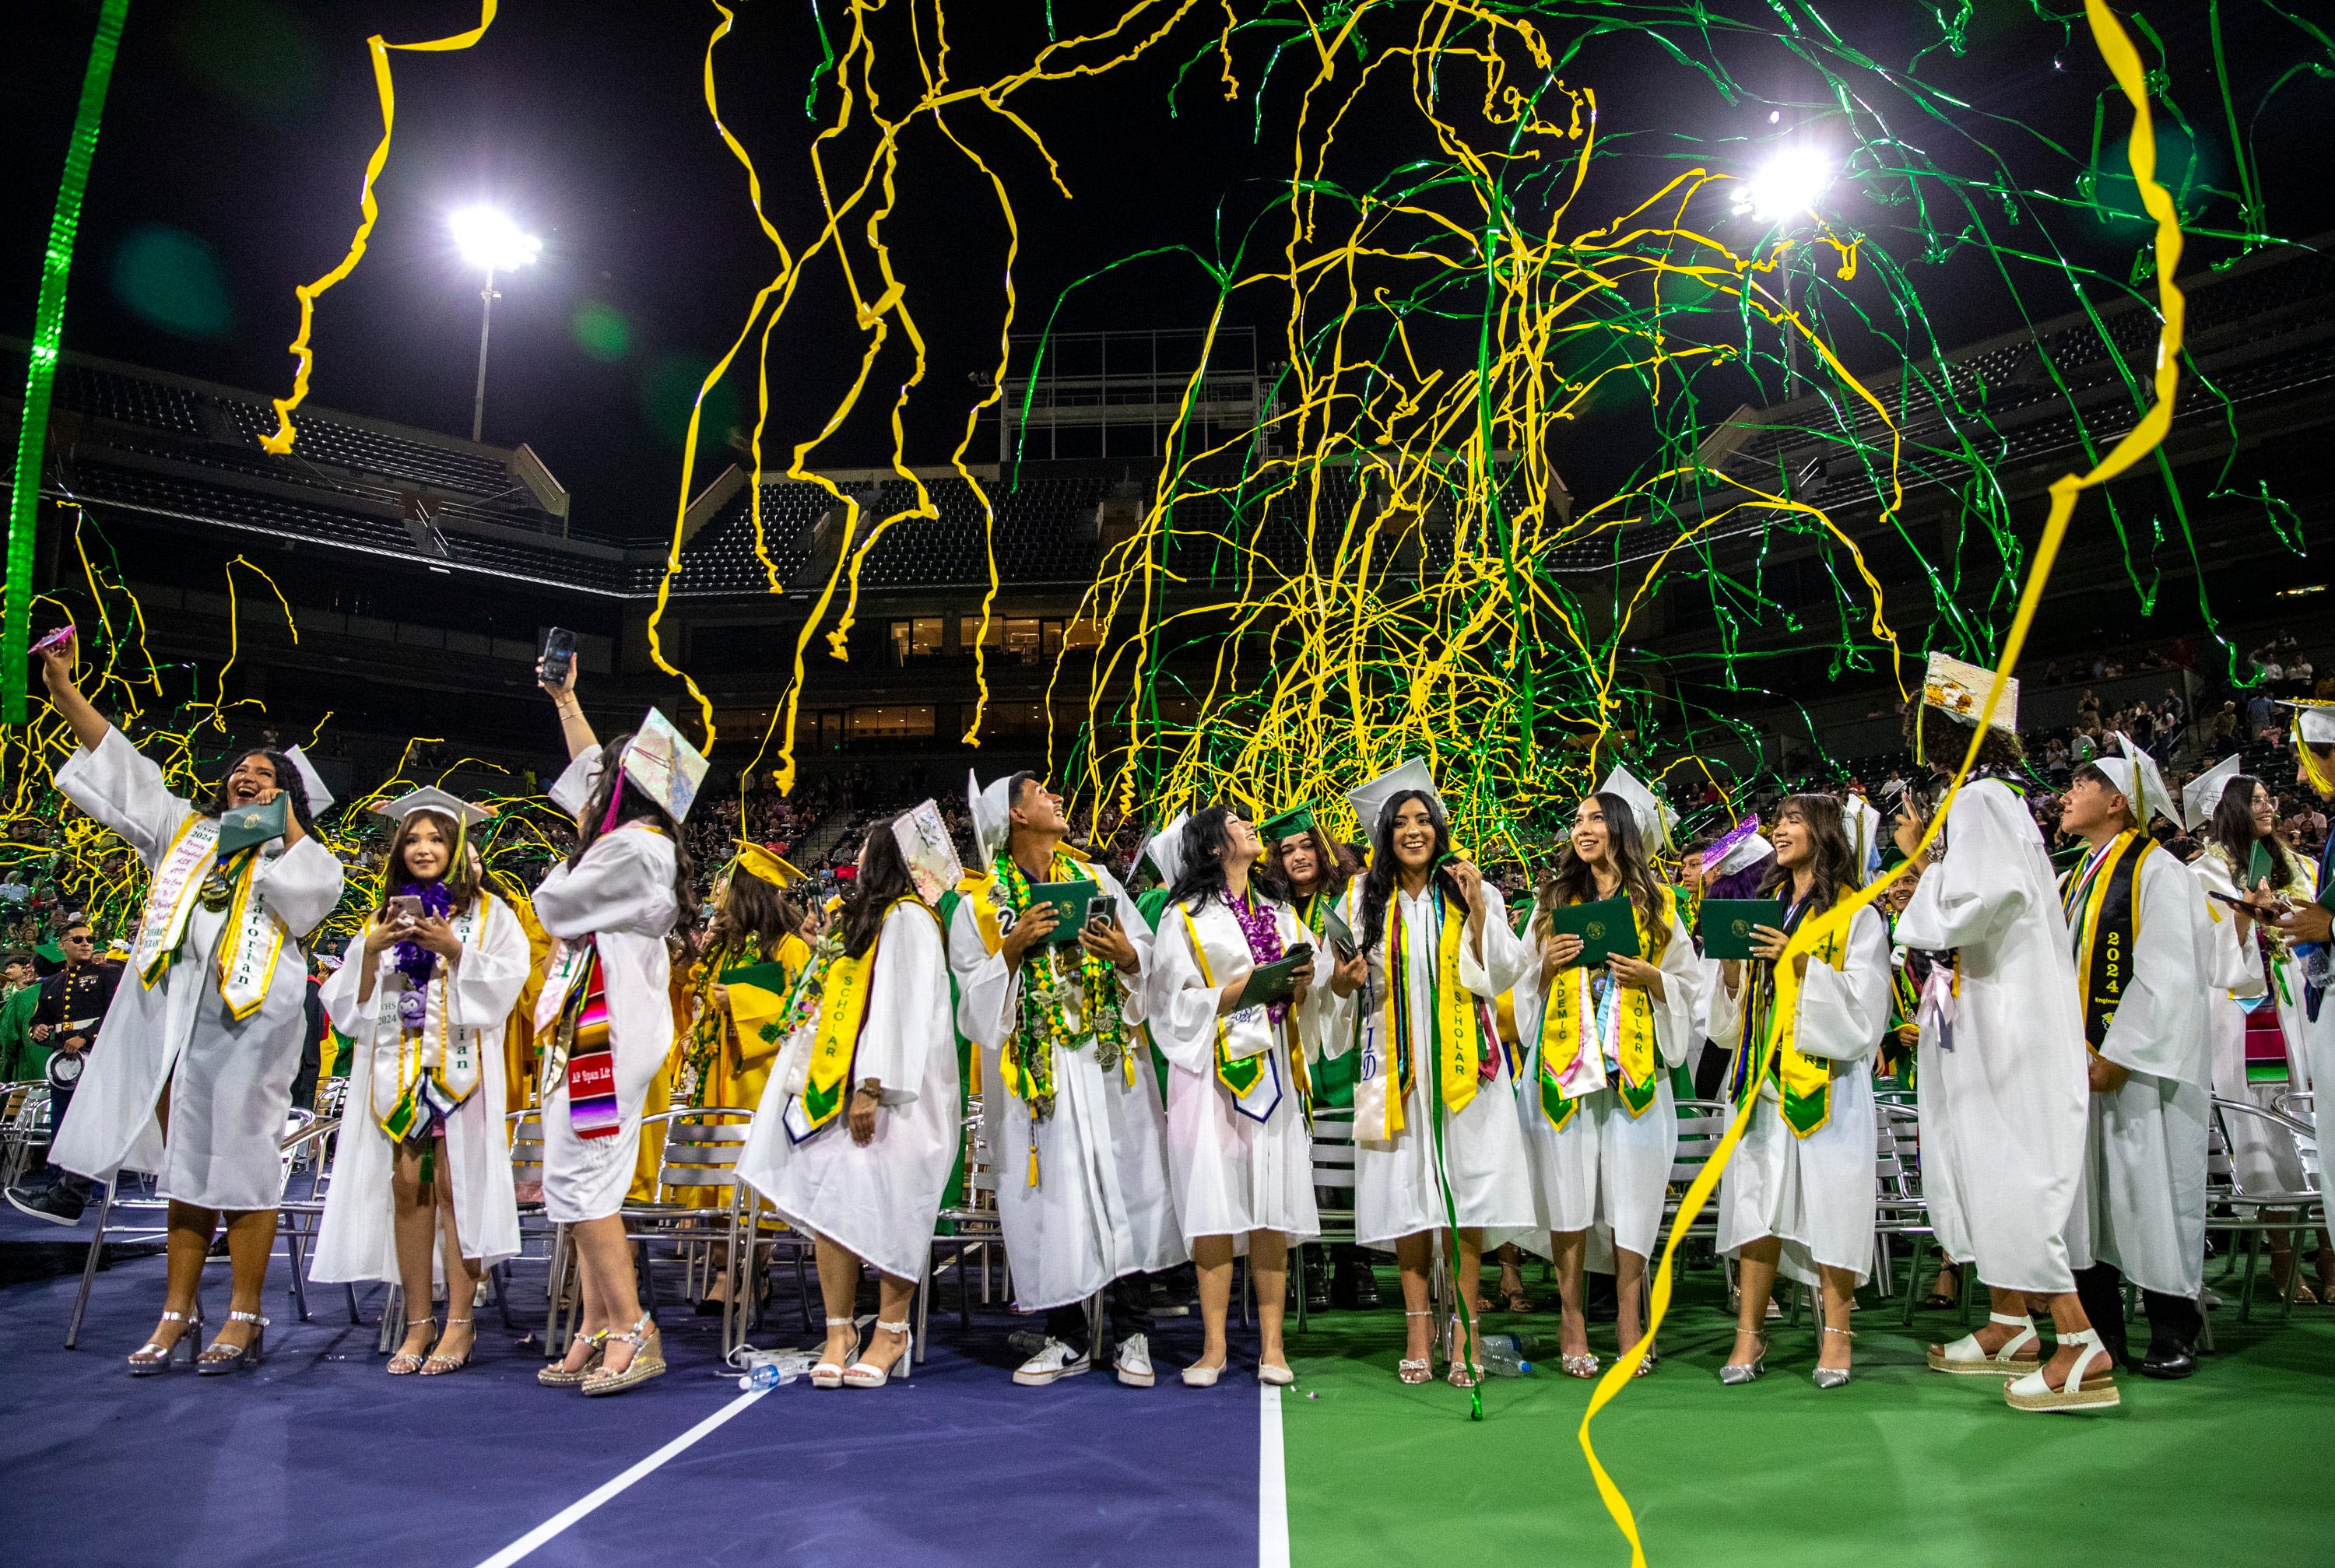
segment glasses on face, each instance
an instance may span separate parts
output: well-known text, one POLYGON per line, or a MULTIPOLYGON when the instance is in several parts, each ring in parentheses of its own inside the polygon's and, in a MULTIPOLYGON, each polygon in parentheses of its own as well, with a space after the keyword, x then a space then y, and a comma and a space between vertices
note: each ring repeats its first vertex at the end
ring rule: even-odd
POLYGON ((91 944, 93 941, 93 936, 85 935, 68 935, 61 939, 67 943, 83 945, 91 944))

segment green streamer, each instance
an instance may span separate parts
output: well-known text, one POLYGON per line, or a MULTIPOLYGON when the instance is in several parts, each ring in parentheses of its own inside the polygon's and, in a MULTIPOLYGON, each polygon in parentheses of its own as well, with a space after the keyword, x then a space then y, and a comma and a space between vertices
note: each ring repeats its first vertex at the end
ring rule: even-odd
POLYGON ((31 345, 10 511, 5 615, 0 619, 0 668, 6 671, 5 686, 0 686, 0 723, 23 724, 26 718, 24 664, 27 656, 39 482, 61 335, 68 274, 102 111, 126 15, 127 0, 103 0, 67 154, 44 263, 31 345))

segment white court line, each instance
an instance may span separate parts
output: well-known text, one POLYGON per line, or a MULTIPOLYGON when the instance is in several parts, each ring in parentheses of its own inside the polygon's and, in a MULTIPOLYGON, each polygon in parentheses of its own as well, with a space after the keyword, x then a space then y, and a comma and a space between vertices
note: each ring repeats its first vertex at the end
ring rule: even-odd
POLYGON ((509 1568, 693 1445, 771 1391, 766 1388, 746 1391, 697 1425, 487 1559, 478 1568, 509 1568))
POLYGON ((1290 1562, 1282 1412, 1282 1388, 1264 1384, 1261 1389, 1260 1422, 1258 1568, 1287 1568, 1290 1562))

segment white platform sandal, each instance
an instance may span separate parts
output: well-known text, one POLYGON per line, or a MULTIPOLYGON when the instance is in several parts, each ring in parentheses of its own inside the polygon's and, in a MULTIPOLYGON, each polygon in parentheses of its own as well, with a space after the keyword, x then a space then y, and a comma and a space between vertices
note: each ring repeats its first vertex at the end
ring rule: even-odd
POLYGON ((1930 1346, 1926 1354, 1932 1370, 1955 1375, 2014 1376, 2037 1370, 2040 1364, 2040 1342, 2030 1317, 1990 1312, 1990 1322, 2021 1330, 1991 1356, 1981 1348, 1975 1334, 1968 1334, 1944 1347, 1930 1346))
POLYGON ((893 1362, 882 1367, 872 1366, 863 1359, 857 1359, 842 1371, 841 1379, 843 1387, 857 1389, 879 1389, 896 1376, 903 1381, 909 1380, 913 1374, 914 1339, 912 1326, 909 1321, 886 1322, 878 1321, 875 1326, 878 1332, 894 1332, 903 1335, 903 1344, 893 1362))
POLYGON ((2033 1411, 2076 1413, 2116 1408, 2120 1404, 2120 1391, 2112 1376, 2114 1360, 2101 1346, 2097 1331, 2089 1329, 2059 1336, 2059 1345, 2084 1347, 2059 1389, 2052 1389, 2041 1367, 2005 1384, 2005 1401, 2013 1408, 2033 1411), (2086 1376, 2095 1360, 2104 1364, 2097 1376, 2086 1376))

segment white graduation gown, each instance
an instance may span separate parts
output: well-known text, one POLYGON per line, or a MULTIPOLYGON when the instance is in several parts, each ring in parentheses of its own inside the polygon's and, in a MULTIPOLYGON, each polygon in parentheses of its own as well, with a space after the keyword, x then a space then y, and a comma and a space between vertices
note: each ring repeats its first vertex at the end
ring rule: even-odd
POLYGON ((1670 934, 1658 966, 1664 976, 1664 997, 1654 1005, 1657 1089, 1655 1100, 1633 1118, 1611 1085, 1582 1097, 1562 1129, 1552 1127, 1538 1096, 1540 1043, 1546 1006, 1537 951, 1527 947, 1528 963, 1516 985, 1514 1009, 1526 1056, 1525 1087, 1516 1097, 1515 1112, 1526 1152, 1533 1216, 1519 1244, 1546 1257, 1554 1234, 1594 1233, 1586 1266, 1610 1273, 1615 1247, 1650 1257, 1656 1246, 1678 1141, 1676 1102, 1670 1076, 1703 1036, 1702 961, 1673 906, 1666 912, 1670 934))
MULTIPOLYGON (((199 1207, 236 1212, 272 1209, 281 1201, 281 1146, 305 1034, 305 967, 298 944, 330 914, 343 892, 343 867, 313 833, 288 849, 279 838, 264 847, 254 876, 257 895, 286 934, 259 1010, 237 1022, 220 996, 214 963, 227 914, 195 906, 176 959, 150 988, 133 973, 123 975, 51 1155, 61 1167, 102 1183, 124 1168, 155 1174, 160 1195, 199 1207), (155 1110, 167 1082, 170 1099, 167 1139, 155 1110)), ((195 808, 166 788, 160 769, 113 728, 93 751, 78 750, 56 771, 56 787, 79 808, 120 835, 152 871, 195 808)))
POLYGON ((798 1145, 786 1128, 786 1110, 800 1091, 817 1032, 811 1025, 795 1030, 770 1074, 739 1160, 738 1174, 770 1202, 781 1217, 796 1229, 828 1239, 895 1279, 919 1281, 926 1270, 938 1210, 959 1150, 960 1089, 945 955, 938 920, 929 907, 912 898, 887 912, 877 938, 876 961, 852 1068, 853 1082, 872 1079, 883 1085, 874 1135, 864 1147, 850 1137, 848 1107, 798 1145))
MULTIPOLYGON (((1000 1052, 1017 1015, 1022 975, 986 946, 970 898, 956 906, 949 935, 949 959, 959 985, 958 1029, 983 1050, 983 1130, 993 1164, 999 1213, 1019 1309, 1029 1312, 1080 1302, 1123 1274, 1171 1268, 1189 1258, 1173 1208, 1166 1147, 1166 1119, 1156 1077, 1135 1026, 1145 1017, 1142 973, 1120 979, 1122 1014, 1129 1027, 1127 1055, 1110 1073, 1101 1071, 1090 1037, 1053 1061, 1057 1094, 1052 1116, 1034 1123, 1026 1104, 1003 1089, 999 1074, 1000 1052), (1032 1141, 1037 1151, 1039 1182, 1028 1181, 1032 1141)), ((1119 923, 1135 942, 1140 965, 1148 966, 1153 938, 1148 923, 1115 877, 1099 865, 1090 870, 1116 902, 1119 923)))
MULTIPOLYGON (((534 894, 533 909, 547 933, 566 942, 593 936, 598 951, 610 1025, 620 1123, 617 1133, 595 1139, 577 1138, 571 1126, 565 1077, 543 1098, 544 1199, 547 1216, 555 1223, 570 1224, 613 1215, 620 1209, 634 1178, 646 1090, 672 1049, 674 1028, 669 994, 670 953, 666 940, 676 920, 674 848, 661 831, 627 824, 598 837, 575 863, 555 866, 534 894)), ((549 792, 552 801, 571 812, 580 806, 599 764, 599 748, 580 753, 549 792)))
MULTIPOLYGON (((2086 1050, 2069 940, 2049 856, 2023 799, 2000 780, 1981 778, 1959 791, 1945 823, 1946 853, 1923 874, 1897 924, 1896 939, 1908 946, 1959 953, 1960 979, 1948 1050, 1926 1002, 1918 1050, 1923 1191, 1940 1249, 1958 1263, 1975 1263, 1979 1280, 2003 1290, 2066 1294, 2074 1288, 2066 1235, 2080 1182, 2090 1112, 2086 1050)), ((1942 963, 1931 985, 1940 991, 1950 975, 1942 963)))
MULTIPOLYGON (((1750 1121, 1720 1180, 1717 1247, 1733 1255, 1745 1244, 1770 1235, 1782 1239, 1780 1270, 1788 1278, 1817 1286, 1819 1265, 1851 1271, 1861 1286, 1870 1275, 1876 1204, 1876 1128, 1869 1059, 1887 1024, 1892 1001, 1891 944, 1884 919, 1869 905, 1852 917, 1842 969, 1811 959, 1799 986, 1795 1046, 1804 1054, 1835 1062, 1827 1122, 1806 1137, 1797 1137, 1780 1117, 1776 1085, 1764 1079, 1750 1121)), ((1726 992, 1722 982, 1710 1009, 1712 1037, 1722 1048, 1743 1050, 1741 993, 1726 992)))
MULTIPOLYGON (((474 930, 450 980, 442 959, 429 984, 424 1018, 475 1031, 480 1073, 476 1088, 445 1121, 442 1155, 433 1179, 451 1182, 455 1224, 464 1257, 490 1267, 521 1251, 513 1176, 504 1119, 506 1091, 503 1042, 509 1014, 531 972, 528 936, 507 904, 481 891, 474 930)), ((335 1029, 352 1038, 348 1095, 310 1276, 316 1282, 399 1281, 391 1188, 394 1148, 378 1117, 390 1107, 372 1104, 375 1052, 396 1052, 401 1032, 386 979, 394 971, 395 949, 380 952, 373 996, 360 1002, 362 944, 323 986, 321 1000, 335 1029)), ((432 1248, 433 1270, 443 1280, 442 1253, 432 1248)))
MULTIPOLYGON (((2291 1004, 2270 990, 2258 934, 2251 925, 2241 946, 2233 913, 2208 898, 2209 914, 2222 916, 2210 939, 2216 950, 2216 982, 2207 1002, 2213 1094, 2219 1098, 2274 1109, 2276 1099, 2291 1090, 2308 1088, 2311 1079, 2301 1031, 2305 1019, 2299 963, 2290 955, 2283 959, 2291 1004), (2272 1009, 2280 1023, 2289 1064, 2289 1081, 2253 1084, 2248 1077, 2244 1042, 2250 1002, 2272 1009)), ((2242 1190, 2257 1193, 2308 1191, 2309 1178, 2291 1137, 2251 1117, 2231 1116, 2226 1122, 2234 1179, 2242 1190)), ((2226 860, 2211 846, 2189 867, 2205 892, 2239 895, 2226 860)))
MULTIPOLYGON (((1482 1227, 1487 1248, 1520 1236, 1536 1224, 1524 1141, 1516 1115, 1516 1086, 1505 1050, 1497 1050, 1497 1071, 1463 1108, 1445 1118, 1442 1129, 1443 1160, 1439 1173, 1436 1152, 1432 986, 1440 931, 1440 905, 1431 884, 1416 898, 1397 888, 1405 930, 1404 972, 1415 1068, 1410 1091, 1404 1104, 1404 1127, 1390 1144, 1356 1137, 1356 1228, 1358 1244, 1389 1251, 1404 1236, 1447 1228, 1454 1214, 1460 1227, 1482 1227)), ((1510 927, 1501 894, 1487 881, 1480 944, 1461 942, 1458 966, 1462 985, 1484 1004, 1485 1028, 1491 1029, 1490 1006, 1533 966, 1529 950, 1510 927)), ((1366 992, 1321 1010, 1326 1054, 1336 1055, 1353 1048, 1358 1029, 1376 1028, 1379 1014, 1366 992)), ((1359 940, 1368 940, 1361 914, 1364 879, 1356 877, 1341 896, 1340 912, 1359 940)), ((1387 961, 1381 948, 1372 948, 1368 967, 1372 986, 1384 984, 1387 961)), ((1393 1052, 1381 1050, 1388 1073, 1393 1072, 1393 1052)))
POLYGON ((2111 1263, 2133 1283, 2161 1293, 2195 1299, 2202 1288, 2212 1068, 2206 1022, 2216 954, 2206 899, 2195 877, 2168 852, 2149 853, 2134 881, 2138 934, 2134 943, 2130 981, 2106 1034, 2099 1054, 2131 1073, 2116 1091, 2092 1094, 2084 1182, 2069 1229, 2069 1247, 2074 1267, 2111 1263))
MULTIPOLYGON (((1220 1020, 1216 1010, 1221 989, 1255 967, 1245 933, 1233 912, 1213 895, 1195 913, 1172 904, 1164 909, 1154 941, 1147 1011, 1153 1040, 1169 1064, 1167 1109, 1169 1160, 1176 1212, 1187 1243, 1200 1236, 1235 1235, 1244 1250, 1248 1231, 1268 1229, 1303 1239, 1321 1234, 1304 1109, 1292 1070, 1289 1047, 1293 1033, 1303 1050, 1306 1020, 1315 992, 1280 1025, 1270 1023, 1262 1006, 1220 1020), (1260 1084, 1241 1102, 1216 1077, 1219 1025, 1235 1031, 1236 1045, 1252 1036, 1269 1037, 1260 1084), (1197 931, 1208 968, 1205 977, 1194 956, 1191 936, 1197 931)), ((1284 951, 1313 940, 1287 905, 1270 903, 1284 951)), ((1326 974, 1329 955, 1323 952, 1316 973, 1326 974)))

